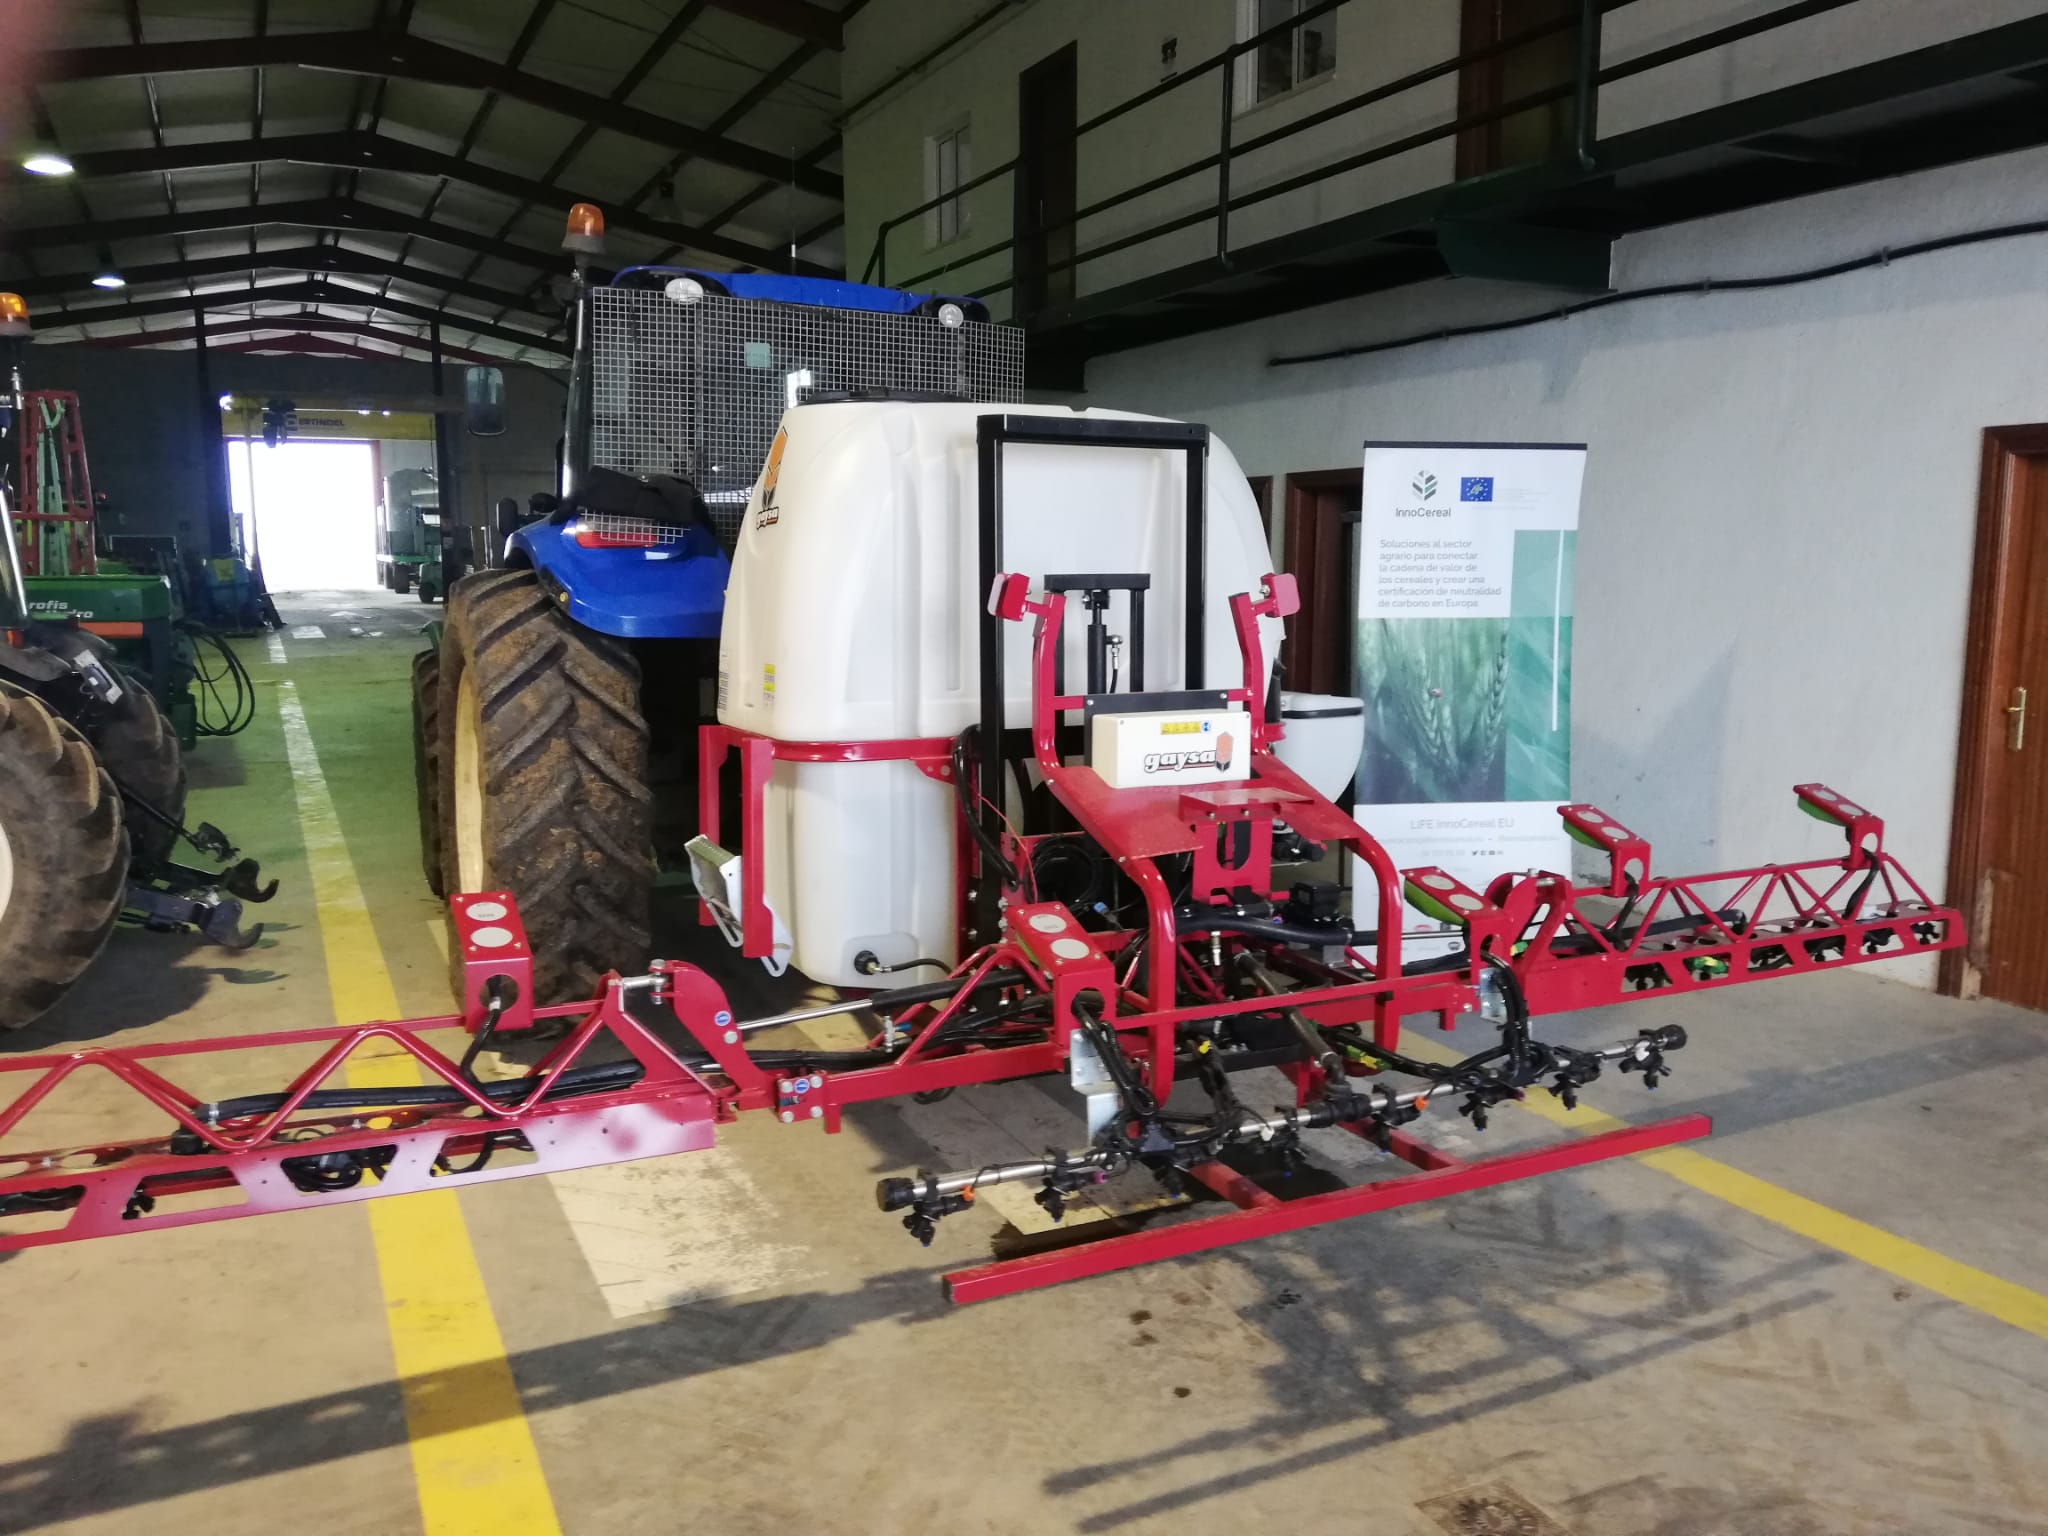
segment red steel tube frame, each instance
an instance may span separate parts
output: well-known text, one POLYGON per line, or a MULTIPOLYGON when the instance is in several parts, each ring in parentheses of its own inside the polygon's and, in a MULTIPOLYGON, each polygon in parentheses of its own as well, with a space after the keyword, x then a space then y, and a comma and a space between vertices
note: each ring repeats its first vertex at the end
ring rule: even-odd
MULTIPOLYGON (((753 1059, 719 985, 695 966, 656 961, 653 977, 632 984, 611 976, 597 1003, 534 1010, 536 1019, 578 1019, 507 1103, 480 1092, 425 1034, 478 1026, 463 1016, 0 1060, 0 1081, 33 1075, 0 1114, 0 1144, 70 1075, 105 1070, 174 1124, 186 1150, 165 1137, 43 1153, 0 1152, 0 1198, 80 1190, 61 1227, 0 1235, 0 1250, 552 1171, 708 1147, 716 1124, 757 1108, 836 1132, 847 1104, 1063 1070, 1065 1030, 993 1025, 969 1043, 940 1037, 972 991, 906 1010, 894 1026, 906 1048, 879 1065, 793 1075, 753 1059), (216 1126, 195 1097, 164 1074, 179 1057, 318 1047, 273 1108, 216 1126), (356 1115, 304 1108, 353 1053, 374 1041, 398 1047, 452 1094, 449 1104, 356 1115), (566 1098, 545 1097, 607 1035, 640 1064, 638 1081, 566 1098), (300 1190, 282 1166, 285 1160, 371 1149, 389 1157, 350 1188, 300 1190), (632 986, 659 996, 711 1064, 693 1067, 624 1005, 632 986), (222 1190, 236 1185, 243 1203, 202 1210, 142 1211, 134 1197, 222 1190), (510 1137, 533 1161, 456 1170, 453 1161, 510 1137)), ((1582 901, 1613 895, 1614 883, 1577 888, 1561 876, 1503 877, 1470 930, 1526 942, 1497 956, 1514 970, 1533 1014, 1621 1001, 1642 985, 1686 991, 1962 944, 1960 915, 1936 905, 1882 847, 1882 822, 1857 809, 1848 857, 1682 878, 1648 879, 1648 844, 1628 841, 1637 922, 1625 936, 1609 932, 1582 901), (1684 931, 1656 933, 1665 912, 1683 916, 1684 931)), ((1389 1143, 1418 1173, 1284 1202, 1217 1164, 1197 1165, 1191 1174, 1240 1208, 950 1276, 954 1300, 980 1299, 1620 1156, 1707 1134, 1704 1117, 1688 1116, 1467 1163, 1396 1132, 1389 1143)), ((1147 900, 1145 987, 1129 974, 1101 1009, 1161 1098, 1170 1087, 1178 1026, 1271 1011, 1271 998, 1213 995, 1179 1007, 1177 980, 1187 949, 1153 857, 1217 832, 1172 791, 1108 791, 1053 751, 1058 710, 1079 705, 1050 691, 1063 598, 1034 602, 1009 579, 1005 617, 1036 613, 1033 728, 1041 769, 1082 827, 1136 879, 1147 900)), ((1264 947, 1275 965, 1313 983, 1286 998, 1318 1024, 1372 1022, 1376 1041, 1392 1049, 1404 1016, 1434 1015, 1446 1028, 1475 1005, 1479 954, 1452 971, 1403 972, 1399 956, 1402 879, 1383 847, 1273 758, 1266 723, 1252 721, 1257 782, 1281 796, 1298 831, 1351 846, 1377 877, 1381 951, 1346 974, 1285 946, 1234 935, 1216 939, 1234 949, 1264 947)), ((930 776, 950 779, 952 743, 944 738, 863 743, 788 743, 717 725, 700 735, 700 808, 707 831, 718 827, 718 768, 735 747, 743 756, 743 933, 750 955, 773 939, 760 887, 766 787, 775 762, 911 761, 930 776)), ((1230 696, 1252 704, 1262 685, 1256 618, 1285 608, 1290 593, 1275 579, 1267 597, 1232 599, 1247 680, 1230 696)), ((955 975, 1017 972, 1021 991, 1051 993, 1054 984, 1023 942, 1008 936, 966 958, 955 975)), ((1091 939, 1111 967, 1122 967, 1130 934, 1091 939)), ((1321 1093, 1320 1068, 1293 1064, 1298 1098, 1321 1093)))
POLYGON ((1712 1122, 1704 1115, 1693 1114, 1467 1162, 1395 1133, 1393 1151, 1422 1171, 1283 1202, 1217 1164, 1198 1165, 1192 1175, 1240 1208, 1225 1214, 1152 1225, 1117 1237, 948 1273, 944 1278, 947 1296, 956 1303, 974 1302, 1247 1241, 1665 1147, 1709 1135, 1712 1122))

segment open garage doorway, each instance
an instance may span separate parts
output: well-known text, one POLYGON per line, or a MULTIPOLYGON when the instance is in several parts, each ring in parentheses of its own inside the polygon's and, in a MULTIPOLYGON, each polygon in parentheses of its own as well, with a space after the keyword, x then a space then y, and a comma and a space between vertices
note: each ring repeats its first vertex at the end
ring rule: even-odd
POLYGON ((373 590, 379 586, 376 557, 378 482, 375 445, 369 442, 295 440, 270 447, 259 440, 244 439, 230 444, 229 458, 233 506, 247 547, 260 562, 264 581, 270 592, 322 590, 373 590))

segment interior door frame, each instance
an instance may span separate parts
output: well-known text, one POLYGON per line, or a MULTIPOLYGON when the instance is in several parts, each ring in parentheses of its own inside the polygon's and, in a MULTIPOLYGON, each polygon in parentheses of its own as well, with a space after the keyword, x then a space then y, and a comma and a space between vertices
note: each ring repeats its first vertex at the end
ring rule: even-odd
POLYGON ((1030 114, 1036 82, 1050 78, 1064 80, 1072 120, 1063 145, 1068 161, 1066 177, 1075 208, 1079 204, 1078 128, 1079 124, 1078 43, 1071 41, 1021 70, 1018 77, 1018 133, 1017 168, 1013 176, 1012 301, 1022 316, 1070 302, 1078 289, 1078 265, 1070 259, 1078 249, 1078 225, 1071 212, 1048 225, 1029 205, 1041 194, 1048 166, 1038 163, 1030 114), (1052 232, 1062 230, 1066 236, 1066 265, 1055 268, 1057 242, 1052 232))
POLYGON ((1349 677, 1348 651, 1354 643, 1352 594, 1345 589, 1349 572, 1341 560, 1343 516, 1323 516, 1322 496, 1331 491, 1362 493, 1362 466, 1287 474, 1285 480, 1284 567, 1296 576, 1303 606, 1296 622, 1289 625, 1282 652, 1285 667, 1285 686, 1292 691, 1346 693, 1350 683, 1326 677, 1305 662, 1304 649, 1334 624, 1340 636, 1338 672, 1349 677))
POLYGON ((1998 808, 1988 803, 2006 738, 2002 702, 1993 697, 1994 682, 2010 659, 2015 639, 2008 609, 2018 600, 2021 573, 2012 569, 2022 511, 2018 492, 2024 459, 2048 457, 2048 423, 1987 428, 1983 440, 1974 559, 1969 603, 1956 778, 1951 825, 1947 901, 1964 913, 1972 939, 1968 947, 1941 953, 1936 989, 1945 996, 1977 996, 1980 979, 1980 935, 1990 934, 1982 922, 1983 893, 1998 808))

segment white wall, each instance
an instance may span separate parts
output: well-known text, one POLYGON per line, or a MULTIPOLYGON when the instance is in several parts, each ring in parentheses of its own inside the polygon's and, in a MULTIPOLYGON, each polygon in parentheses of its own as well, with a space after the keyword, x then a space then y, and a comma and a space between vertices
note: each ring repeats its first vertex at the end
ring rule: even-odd
MULTIPOLYGON (((843 132, 849 273, 865 272, 880 221, 923 202, 926 136, 967 122, 977 174, 1011 159, 1017 148, 1017 79, 1021 72, 1075 39, 1081 121, 1159 82, 1161 40, 1174 36, 1182 72, 1236 40, 1236 0, 1028 0, 1001 14, 966 42, 852 113, 843 132)), ((1616 83, 1601 92, 1600 127, 1611 135, 2040 13, 2042 0, 1856 0, 1820 16, 1616 83)), ((1335 31, 1338 64, 1332 74, 1233 117, 1237 145, 1459 53, 1459 0, 1352 0, 1325 20, 1335 31)), ((1219 141, 1220 81, 1212 72, 1082 139, 1078 166, 1081 207, 1215 151, 1219 141)), ((1233 194, 1241 194, 1455 119, 1456 78, 1449 75, 1232 161, 1233 194)), ((1234 213, 1230 243, 1239 247, 1447 183, 1453 178, 1455 144, 1447 137, 1234 213)), ((1006 176, 968 195, 969 230, 934 250, 920 220, 891 234, 886 277, 895 284, 944 268, 916 286, 961 293, 1010 276, 1008 249, 972 262, 966 257, 1009 238, 1013 192, 1006 176)), ((856 104, 987 6, 874 0, 847 26, 843 99, 856 104)), ((1615 65, 1783 6, 1783 0, 1638 0, 1605 19, 1602 62, 1615 65)), ((1080 221, 1082 250, 1215 205, 1216 175, 1209 169, 1080 221)), ((1215 224, 1204 221, 1081 266, 1077 289, 1086 295, 1214 254, 1215 224)), ((1007 291, 989 301, 999 317, 1009 313, 1007 291)))
MULTIPOLYGON (((1573 703, 1575 795, 1604 805, 1649 837, 1666 871, 1831 855, 1840 837, 1795 813, 1788 786, 1810 778, 1833 783, 1887 816, 1889 844, 1939 897, 1945 878, 1981 435, 1991 425, 2048 420, 2048 237, 2027 237, 1939 253, 1823 282, 1761 291, 1656 299, 1489 337, 1437 342, 1354 360, 1273 369, 1267 359, 1545 307, 1528 293, 1448 282, 1094 360, 1087 401, 1208 422, 1254 475, 1355 465, 1363 439, 1587 441, 1591 448, 1581 530, 1573 703)), ((2048 217, 2048 151, 2033 151, 1631 237, 1617 248, 1617 286, 1782 272, 1947 233, 2048 217)), ((1924 982, 1932 966, 1901 962, 1924 982)))
MULTIPOLYGON (((1236 0, 1033 0, 1003 15, 932 67, 853 115, 844 129, 849 273, 858 277, 866 266, 879 222, 925 200, 923 145, 927 135, 963 120, 970 123, 976 174, 1013 158, 1017 148, 1017 81, 1020 73, 1077 38, 1078 119, 1083 122, 1161 81, 1160 43, 1173 36, 1182 73, 1235 41, 1236 0)), ((1234 116, 1233 140, 1242 142, 1457 51, 1457 0, 1351 0, 1324 23, 1335 29, 1337 63, 1330 75, 1234 116)), ((1214 151, 1219 140, 1222 81, 1214 70, 1079 141, 1077 204, 1083 207, 1214 151)), ((1233 192, 1239 194, 1454 116, 1456 85, 1448 78, 1232 161, 1233 192)), ((1232 243, 1244 244, 1450 180, 1454 151, 1448 139, 1241 211, 1233 218, 1232 243)), ((913 0, 875 0, 847 28, 844 96, 854 102, 962 24, 974 10, 913 0)), ((887 277, 897 283, 1009 237, 1013 189, 1006 176, 968 195, 971 228, 962 239, 931 251, 921 225, 905 225, 890 237, 887 277)), ((1209 169, 1079 222, 1083 250, 1189 212, 1214 208, 1217 174, 1209 169)), ((1077 283, 1084 294, 1214 253, 1214 223, 1206 222, 1081 266, 1077 283)), ((963 291, 1010 275, 1008 249, 918 286, 963 291)), ((998 314, 1008 314, 1006 292, 990 299, 998 314)))

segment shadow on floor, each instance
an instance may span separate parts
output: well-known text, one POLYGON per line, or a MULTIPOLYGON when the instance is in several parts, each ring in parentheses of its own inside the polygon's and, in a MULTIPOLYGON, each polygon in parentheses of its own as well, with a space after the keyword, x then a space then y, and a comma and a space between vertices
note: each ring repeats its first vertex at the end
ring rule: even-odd
MULTIPOLYGON (((1127 1459, 1078 1465, 1045 1476, 1046 1495, 1063 1500, 1157 1468, 1186 1465, 1192 1479, 1180 1488, 1077 1520, 1079 1530, 1103 1530, 1189 1507, 1334 1458, 1350 1456, 1624 1371, 1826 1300, 1828 1291, 1807 1282, 1837 1260, 1823 1254, 1771 1266, 1676 1210, 1627 1215, 1578 1186, 1537 1196, 1468 1196, 1460 1226, 1410 1213, 1220 1255, 1249 1274, 1263 1298, 1238 1314, 1285 1355, 1263 1371, 1264 1393, 1245 1385, 1257 1416, 1127 1459), (1216 1453, 1259 1447, 1256 1467, 1217 1474, 1216 1453), (1332 1444, 1327 1435, 1350 1421, 1359 1431, 1332 1444), (1313 1434, 1315 1448, 1290 1452, 1289 1446, 1313 1434)), ((146 1407, 76 1422, 58 1451, 0 1466, 0 1533, 24 1532, 405 1444, 403 1394, 395 1381, 162 1430, 143 1430, 146 1407)), ((894 1271, 846 1291, 813 1290, 693 1304, 616 1332, 516 1353, 509 1361, 528 1415, 579 1405, 831 1345, 878 1321, 921 1327, 949 1314, 934 1267, 894 1271)), ((492 1399, 468 1390, 469 1366, 410 1381, 407 1386, 451 1401, 492 1399)), ((1046 1309, 1004 1318, 1002 1308, 1032 1306, 1023 1298, 974 1311, 969 1327, 1046 1326, 1046 1309)), ((1155 1267, 1163 1305, 1198 1260, 1155 1267)), ((973 1347, 954 1327, 945 1348, 973 1347)), ((1155 1327, 1173 1347, 1171 1318, 1155 1327)))
MULTIPOLYGON (((1752 1256, 1692 1217, 1671 1209, 1626 1215, 1535 1184, 1524 1198, 1494 1192, 1448 1205, 1459 1229, 1433 1257, 1426 1242, 1405 1247, 1391 1270, 1383 1247, 1374 1266, 1358 1273, 1359 1233, 1334 1229, 1304 1234, 1291 1254, 1300 1275, 1238 1315, 1276 1344, 1284 1358, 1263 1369, 1265 1409, 1238 1423, 1206 1430, 1139 1455, 1077 1466, 1044 1479, 1048 1496, 1071 1497, 1178 1466, 1188 1469, 1188 1482, 1076 1519, 1078 1532, 1107 1532, 1134 1522, 1185 1516, 1203 1503, 1576 1388, 1827 1302, 1832 1292, 1814 1281, 1841 1260, 1818 1253, 1737 1276, 1752 1256), (1218 1458, 1238 1459, 1256 1447, 1253 1464, 1215 1471, 1218 1458), (1616 1295, 1649 1290, 1651 1301, 1613 1306, 1616 1295), (1500 1289, 1512 1265, 1513 1296, 1500 1289)), ((1263 1272, 1271 1263, 1269 1251, 1233 1248, 1216 1256, 1223 1262, 1263 1272)))
POLYGON ((237 980, 231 973, 277 975, 263 967, 261 948, 243 953, 241 965, 222 968, 185 963, 197 953, 219 958, 231 955, 195 934, 161 934, 127 927, 116 929, 106 949, 67 994, 37 1021, 22 1030, 0 1033, 0 1053, 44 1053, 104 1040, 168 1019, 196 1005, 207 993, 209 976, 218 973, 237 980))

